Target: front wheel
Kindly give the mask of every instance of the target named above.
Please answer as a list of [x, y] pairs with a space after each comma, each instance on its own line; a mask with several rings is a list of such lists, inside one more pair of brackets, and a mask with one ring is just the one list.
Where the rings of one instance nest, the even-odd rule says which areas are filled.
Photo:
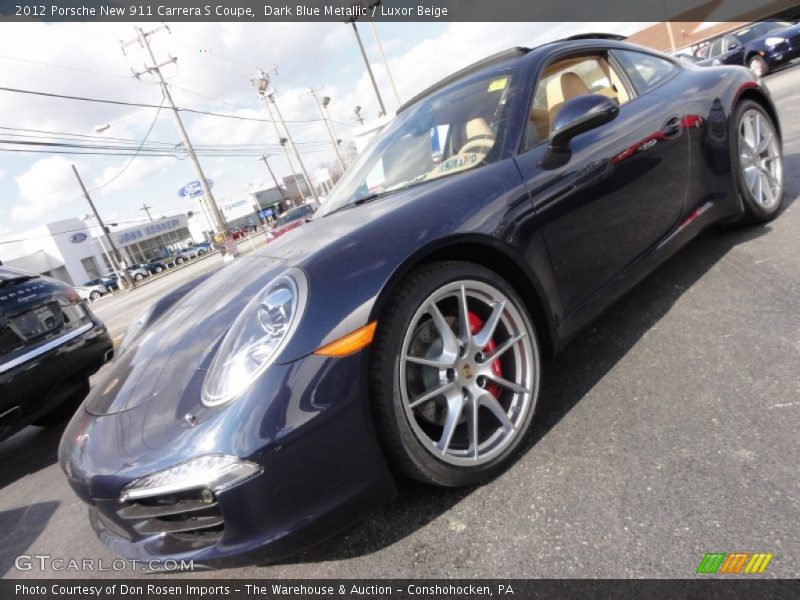
[[380, 318], [371, 356], [370, 383], [379, 432], [394, 465], [409, 477], [442, 486], [467, 486], [492, 478], [507, 465], [530, 425], [538, 395], [540, 375], [540, 353], [533, 324], [520, 297], [504, 279], [482, 266], [464, 262], [442, 262], [419, 267], [399, 286]]
[[761, 57], [756, 55], [749, 60], [748, 65], [749, 69], [755, 76], [760, 78], [765, 76], [768, 72], [769, 68], [765, 61]]
[[163, 268], [159, 266], [160, 267], [156, 267], [154, 271], [155, 271], [156, 275], [157, 274], [161, 273], [163, 270]]
[[184, 259], [180, 257], [176, 259], [175, 263], [178, 265], [183, 264], [184, 260]]
[[780, 211], [784, 193], [784, 174], [781, 142], [775, 124], [759, 103], [748, 100], [737, 105], [731, 122], [735, 128], [731, 136], [732, 164], [734, 168], [734, 176], [744, 210], [743, 221], [749, 223], [763, 223], [774, 219]]
[[89, 297], [91, 301], [95, 301], [101, 297], [101, 293], [99, 291], [95, 290], [90, 293]]
[[134, 276], [134, 280], [137, 282], [141, 281], [144, 277], [145, 276], [140, 273], [138, 273]]

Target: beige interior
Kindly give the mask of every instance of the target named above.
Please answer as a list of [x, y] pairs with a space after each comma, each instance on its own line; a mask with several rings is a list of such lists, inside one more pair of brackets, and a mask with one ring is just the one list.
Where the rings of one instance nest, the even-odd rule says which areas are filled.
[[494, 136], [487, 122], [482, 118], [476, 118], [467, 122], [465, 126], [466, 141], [459, 150], [459, 154], [463, 154], [471, 152], [481, 152], [486, 155], [494, 144]]
[[591, 93], [588, 87], [580, 76], [571, 71], [566, 71], [557, 75], [546, 84], [546, 94], [550, 129], [552, 131], [555, 119], [564, 102], [579, 96], [586, 95]]
[[[565, 101], [580, 95], [591, 94], [599, 94], [610, 98], [621, 105], [631, 100], [621, 79], [603, 55], [584, 55], [558, 61], [548, 66], [542, 73], [542, 79], [548, 79], [545, 90], [546, 106], [534, 106], [531, 112], [530, 119], [539, 140], [547, 138], [552, 130], [553, 122], [559, 110]], [[612, 85], [608, 87], [591, 89], [587, 83], [572, 68], [588, 60], [594, 60]]]

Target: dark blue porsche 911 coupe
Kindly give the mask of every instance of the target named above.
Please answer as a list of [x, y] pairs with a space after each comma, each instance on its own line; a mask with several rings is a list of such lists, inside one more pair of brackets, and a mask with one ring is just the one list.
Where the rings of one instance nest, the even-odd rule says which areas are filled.
[[90, 506], [90, 520], [100, 539], [119, 555], [137, 559], [183, 559], [214, 566], [270, 561], [292, 554], [344, 528], [396, 494], [395, 478], [408, 477], [443, 486], [465, 486], [487, 481], [511, 463], [535, 416], [543, 359], [551, 356], [613, 301], [710, 224], [726, 222], [764, 223], [781, 210], [784, 186], [780, 126], [768, 92], [745, 67], [700, 68], [607, 35], [572, 37], [532, 49], [518, 48], [490, 57], [451, 76], [409, 101], [349, 169], [312, 220], [260, 250], [155, 302], [129, 329], [110, 368], [69, 424], [60, 447], [60, 463], [76, 493]]

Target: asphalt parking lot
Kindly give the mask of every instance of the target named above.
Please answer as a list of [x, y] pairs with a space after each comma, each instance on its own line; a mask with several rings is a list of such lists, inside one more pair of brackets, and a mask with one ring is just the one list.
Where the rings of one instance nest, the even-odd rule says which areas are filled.
[[[299, 556], [274, 565], [192, 575], [235, 577], [692, 577], [705, 552], [773, 552], [765, 577], [800, 577], [800, 260], [800, 116], [800, 65], [766, 78], [779, 107], [783, 127], [787, 195], [785, 212], [769, 226], [752, 229], [714, 229], [695, 240], [619, 302], [545, 368], [542, 391], [532, 432], [517, 462], [493, 483], [475, 489], [447, 490], [403, 482], [398, 500], [365, 516], [362, 523]], [[13, 559], [20, 554], [48, 554], [53, 557], [113, 560], [113, 555], [93, 536], [83, 506], [67, 486], [55, 459], [60, 430], [31, 428], [0, 444], [0, 577], [98, 576], [93, 572], [17, 571]], [[97, 309], [114, 327], [133, 317], [132, 305]]]

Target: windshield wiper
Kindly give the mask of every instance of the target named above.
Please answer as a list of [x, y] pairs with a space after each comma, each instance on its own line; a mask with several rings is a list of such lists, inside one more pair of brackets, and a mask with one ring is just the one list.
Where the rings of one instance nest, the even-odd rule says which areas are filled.
[[341, 206], [325, 214], [324, 216], [328, 216], [335, 213], [345, 209], [360, 205], [365, 204], [374, 200], [389, 192], [385, 191], [383, 192], [375, 192], [359, 198], [351, 202]]

